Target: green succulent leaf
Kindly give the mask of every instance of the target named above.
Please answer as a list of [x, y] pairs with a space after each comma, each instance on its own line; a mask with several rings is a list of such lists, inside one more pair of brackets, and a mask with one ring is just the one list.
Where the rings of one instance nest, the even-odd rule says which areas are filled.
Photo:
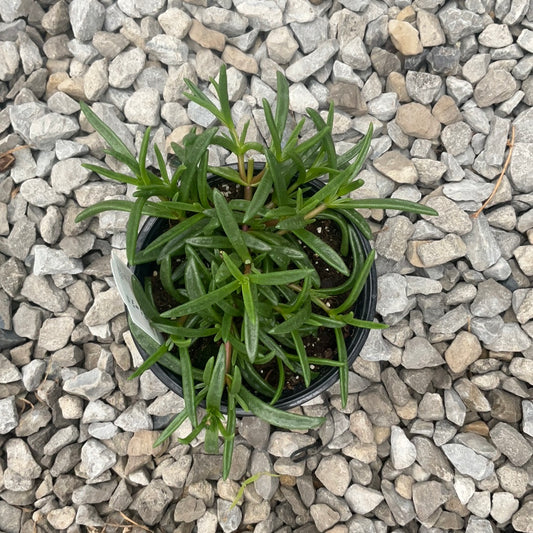
[[292, 413], [278, 409], [262, 401], [243, 386], [240, 391], [239, 395], [252, 413], [273, 425], [281, 428], [293, 430], [307, 430], [319, 427], [326, 419], [322, 417], [311, 417]]
[[124, 143], [108, 125], [99, 118], [96, 114], [84, 101], [80, 101], [79, 103], [81, 110], [84, 114], [89, 122], [108, 144], [112, 149], [125, 157], [131, 167], [138, 169], [139, 167], [136, 159]]
[[293, 230], [294, 235], [308, 246], [312, 250], [316, 253], [329, 265], [339, 272], [349, 277], [350, 272], [341, 256], [330, 246], [326, 242], [307, 230], [303, 229], [299, 229], [297, 230]]
[[214, 188], [213, 193], [213, 198], [217, 216], [225, 233], [230, 240], [233, 247], [243, 261], [251, 263], [251, 258], [250, 253], [244, 241], [243, 235], [227, 202], [221, 192]]
[[239, 282], [235, 280], [222, 287], [209, 292], [208, 293], [193, 300], [180, 305], [161, 314], [162, 317], [167, 318], [176, 318], [182, 316], [200, 312], [218, 303], [220, 299], [222, 299], [228, 296], [241, 286]]

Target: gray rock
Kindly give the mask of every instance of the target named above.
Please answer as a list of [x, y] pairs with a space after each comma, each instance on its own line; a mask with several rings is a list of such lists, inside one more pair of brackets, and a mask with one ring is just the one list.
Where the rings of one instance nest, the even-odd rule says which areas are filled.
[[52, 206], [47, 207], [46, 213], [41, 220], [39, 228], [42, 239], [48, 244], [53, 244], [57, 242], [61, 233], [62, 212], [57, 206]]
[[83, 504], [78, 507], [75, 520], [76, 524], [84, 526], [93, 527], [102, 527], [105, 523], [99, 515], [95, 507], [90, 505]]
[[442, 85], [442, 79], [436, 75], [422, 72], [408, 71], [406, 75], [406, 87], [408, 95], [415, 101], [425, 105], [432, 103], [440, 93]]
[[34, 148], [41, 150], [49, 150], [54, 148], [57, 140], [62, 139], [67, 139], [76, 134], [79, 130], [79, 125], [76, 119], [56, 113], [48, 113], [32, 121], [30, 126], [28, 139]]
[[302, 114], [306, 113], [307, 108], [318, 110], [319, 104], [316, 99], [303, 83], [297, 83], [290, 86], [289, 91], [290, 104], [289, 108], [293, 111]]
[[16, 334], [23, 338], [34, 339], [38, 339], [39, 332], [43, 319], [42, 310], [36, 307], [30, 306], [23, 302], [19, 307], [13, 317], [13, 328]]
[[503, 326], [497, 338], [488, 342], [485, 342], [485, 347], [490, 350], [497, 351], [502, 351], [519, 352], [528, 349], [531, 345], [531, 340], [517, 323], [505, 323]]
[[29, 446], [23, 439], [10, 439], [5, 443], [4, 447], [7, 459], [7, 468], [9, 469], [23, 478], [32, 479], [38, 478], [42, 471], [42, 469], [32, 456]]
[[55, 313], [61, 313], [67, 308], [68, 302], [68, 297], [64, 292], [58, 289], [52, 284], [48, 278], [37, 276], [30, 274], [24, 281], [20, 294], [38, 306]]
[[365, 45], [360, 37], [355, 37], [348, 42], [343, 44], [340, 50], [340, 56], [343, 62], [345, 63], [355, 70], [364, 70], [371, 66], [370, 58], [366, 50]]
[[437, 350], [425, 339], [421, 337], [416, 337], [407, 341], [406, 342], [404, 352], [402, 358], [402, 364], [405, 368], [412, 369], [417, 369], [438, 366], [444, 363], [444, 360]]
[[206, 26], [217, 31], [225, 33], [227, 36], [232, 37], [237, 36], [245, 32], [248, 25], [248, 19], [245, 17], [229, 10], [219, 7], [213, 6], [206, 9], [202, 12], [202, 23]]
[[491, 279], [483, 282], [478, 285], [478, 292], [471, 306], [471, 310], [474, 315], [481, 317], [493, 317], [503, 312], [511, 307], [512, 293], [502, 285]]
[[442, 141], [447, 152], [454, 156], [456, 156], [465, 152], [469, 145], [472, 137], [472, 132], [469, 126], [464, 122], [458, 122], [445, 126], [441, 135]]
[[20, 58], [16, 44], [13, 42], [8, 41], [0, 43], [0, 81], [10, 81], [16, 74], [18, 67]]
[[406, 289], [407, 283], [405, 278], [399, 274], [389, 273], [379, 277], [378, 292], [377, 312], [384, 316], [404, 311], [407, 307], [409, 303], [406, 294]]
[[515, 530], [519, 532], [526, 532], [530, 531], [533, 527], [533, 501], [526, 501], [521, 507], [512, 517], [512, 525]]
[[17, 367], [5, 356], [2, 354], [0, 354], [0, 383], [4, 384], [11, 383], [21, 380], [21, 374]]
[[381, 490], [385, 500], [394, 518], [399, 525], [403, 526], [415, 519], [415, 512], [412, 501], [399, 495], [390, 481], [384, 479], [381, 483]]
[[43, 324], [39, 333], [38, 346], [49, 351], [55, 351], [65, 347], [74, 328], [75, 323], [72, 317], [64, 316], [66, 317], [57, 317], [46, 319]]
[[281, 26], [283, 23], [283, 9], [273, 0], [265, 0], [259, 5], [253, 0], [236, 0], [234, 3], [236, 9], [239, 13], [247, 18], [251, 26], [262, 31], [269, 31]]
[[[54, 455], [66, 446], [77, 441], [79, 436], [79, 431], [77, 427], [73, 425], [71, 425], [57, 431], [46, 444], [43, 449], [43, 453], [46, 455]], [[97, 502], [79, 501], [78, 503], [99, 503]]]
[[17, 427], [18, 421], [19, 419], [14, 396], [8, 396], [10, 397], [0, 399], [0, 434], [4, 435], [8, 433]]
[[150, 526], [160, 522], [168, 505], [173, 499], [173, 492], [159, 479], [154, 479], [145, 487], [136, 494], [130, 507], [138, 512], [143, 522]]
[[439, 507], [449, 499], [449, 495], [446, 489], [441, 483], [434, 481], [426, 481], [415, 483], [412, 488], [413, 494], [413, 501], [417, 517], [423, 522], [427, 521]]
[[[115, 389], [115, 384], [112, 378], [108, 373], [96, 368], [66, 380], [63, 385], [63, 389], [68, 393], [83, 397], [90, 401], [94, 401], [107, 395]], [[151, 428], [139, 428], [142, 429], [153, 429]]]
[[169, 8], [162, 13], [158, 18], [158, 21], [166, 34], [171, 35], [179, 39], [184, 39], [186, 36], [192, 24], [192, 19], [186, 12], [178, 8]]
[[217, 501], [217, 516], [219, 525], [225, 533], [230, 533], [238, 529], [242, 519], [242, 512], [239, 506], [235, 506], [231, 508], [232, 503], [225, 500], [219, 499]]
[[109, 77], [109, 85], [116, 88], [123, 89], [129, 88], [143, 69], [146, 61], [145, 53], [139, 48], [134, 48], [116, 56], [110, 64], [108, 69]]
[[463, 474], [469, 476], [478, 481], [486, 479], [494, 473], [494, 466], [492, 462], [462, 444], [451, 444], [444, 444], [441, 448], [457, 470]]
[[353, 484], [347, 490], [344, 497], [350, 508], [355, 513], [362, 514], [366, 514], [372, 511], [384, 500], [384, 496], [378, 491], [361, 485]]
[[512, 96], [517, 89], [517, 84], [511, 74], [504, 70], [490, 70], [478, 83], [474, 91], [474, 98], [479, 107], [486, 107], [503, 102]]
[[146, 430], [153, 430], [153, 424], [151, 416], [146, 412], [146, 403], [143, 401], [139, 401], [129, 407], [122, 413], [119, 416], [114, 422], [116, 426], [120, 427], [123, 431], [131, 431], [133, 432], [145, 429]]
[[65, 201], [65, 197], [57, 191], [50, 187], [44, 179], [38, 178], [34, 178], [23, 182], [20, 189], [21, 196], [30, 204], [41, 208], [53, 205], [64, 205]]
[[514, 357], [511, 362], [509, 366], [509, 370], [512, 375], [521, 380], [533, 386], [533, 364], [532, 360], [521, 357]]
[[345, 459], [339, 455], [332, 455], [322, 459], [315, 472], [315, 474], [324, 486], [332, 493], [337, 496], [344, 496], [347, 489], [350, 484], [351, 478], [349, 465]]
[[395, 116], [398, 106], [398, 97], [396, 93], [391, 92], [387, 92], [376, 97], [367, 102], [368, 113], [380, 120], [385, 121], [391, 120]]
[[38, 245], [33, 248], [34, 260], [33, 273], [37, 276], [59, 274], [76, 274], [83, 271], [83, 265], [81, 260], [71, 259], [61, 250], [53, 249], [43, 245]]
[[148, 126], [157, 126], [159, 123], [160, 99], [158, 89], [146, 87], [138, 90], [133, 93], [125, 103], [124, 112], [128, 121]]
[[298, 44], [287, 27], [280, 27], [270, 32], [265, 42], [267, 47], [269, 57], [278, 64], [287, 64], [291, 59], [298, 48]]
[[530, 182], [528, 170], [533, 162], [533, 143], [529, 142], [527, 143], [517, 142], [514, 146], [509, 168], [510, 170], [510, 177], [514, 186], [521, 192], [528, 193], [533, 191], [533, 187]]
[[[316, 526], [319, 531], [323, 531], [328, 530], [338, 522], [340, 517], [339, 513], [335, 511], [325, 504], [315, 504], [310, 506], [310, 512], [314, 522]], [[246, 521], [246, 515], [245, 518]]]
[[76, 142], [64, 140], [57, 140], [55, 146], [55, 152], [56, 158], [60, 161], [85, 155], [89, 153], [89, 147], [86, 145], [80, 144]]
[[424, 267], [431, 267], [441, 265], [448, 262], [466, 255], [467, 248], [463, 240], [458, 235], [452, 234], [448, 234], [443, 239], [435, 241], [429, 241], [420, 243], [416, 250], [419, 257], [422, 262]]
[[303, 434], [292, 435], [285, 432], [276, 431], [271, 434], [268, 447], [268, 452], [276, 457], [289, 457], [292, 453], [300, 448], [313, 444], [315, 440], [312, 436]]
[[521, 468], [514, 466], [509, 462], [507, 462], [497, 470], [496, 473], [502, 489], [514, 495], [515, 497], [520, 498], [524, 495], [527, 489], [528, 481], [528, 474]]
[[106, 324], [119, 314], [124, 312], [125, 308], [124, 304], [116, 288], [112, 288], [108, 290], [98, 293], [95, 298], [93, 304], [85, 316], [84, 323], [88, 326], [94, 326]]
[[490, 431], [490, 437], [495, 446], [516, 466], [522, 466], [530, 459], [533, 454], [533, 449], [526, 439], [512, 426], [504, 422], [498, 422]]
[[413, 443], [411, 443], [401, 428], [397, 426], [392, 426], [391, 429], [391, 452], [390, 452], [392, 464], [396, 470], [401, 470], [407, 468], [413, 464], [416, 459], [416, 449]]
[[7, 247], [11, 256], [24, 261], [28, 255], [31, 248], [35, 242], [36, 238], [35, 224], [26, 218], [21, 218], [15, 222], [9, 235], [6, 240]]
[[491, 408], [487, 399], [478, 387], [469, 380], [465, 378], [461, 378], [454, 383], [454, 388], [468, 408], [475, 411], [482, 412], [489, 412]]
[[361, 407], [367, 414], [373, 425], [389, 427], [399, 423], [399, 420], [383, 386], [379, 385], [373, 385], [361, 392], [359, 398]]
[[70, 23], [75, 37], [81, 41], [87, 41], [91, 39], [97, 31], [101, 29], [103, 25], [105, 17], [105, 9], [99, 1], [93, 0], [86, 1], [82, 0], [73, 0], [69, 6], [69, 13]]
[[96, 478], [116, 464], [117, 460], [116, 454], [110, 449], [102, 443], [95, 439], [88, 439], [81, 449], [81, 465], [90, 480]]
[[324, 66], [331, 57], [338, 51], [339, 47], [338, 42], [333, 38], [322, 43], [316, 50], [304, 57], [296, 61], [289, 66], [286, 71], [286, 75], [289, 80], [296, 83], [306, 79]]
[[206, 507], [204, 502], [191, 496], [187, 496], [177, 503], [174, 513], [174, 520], [178, 523], [184, 522], [187, 523], [192, 523], [204, 515], [206, 511]]
[[482, 17], [471, 12], [472, 11], [458, 9], [452, 7], [441, 11], [437, 14], [450, 44], [454, 44], [461, 39], [468, 36], [479, 32], [483, 30], [484, 26]]
[[177, 66], [181, 65], [187, 61], [188, 52], [189, 50], [187, 45], [172, 35], [155, 35], [147, 44], [145, 50], [147, 52], [166, 65]]
[[466, 257], [471, 263], [474, 269], [481, 271], [485, 270], [493, 265], [500, 259], [501, 255], [500, 247], [493, 234], [485, 216], [483, 214], [473, 219], [471, 232], [462, 237], [467, 247]]
[[42, 381], [46, 370], [47, 365], [45, 361], [36, 359], [27, 364], [22, 367], [22, 381], [25, 389], [31, 392], [36, 390]]
[[423, 218], [427, 220], [438, 228], [447, 233], [454, 233], [458, 235], [464, 235], [472, 231], [472, 221], [465, 211], [458, 206], [455, 202], [443, 196], [436, 196], [428, 198], [426, 205], [433, 208], [438, 212], [438, 216], [427, 216], [423, 215]]

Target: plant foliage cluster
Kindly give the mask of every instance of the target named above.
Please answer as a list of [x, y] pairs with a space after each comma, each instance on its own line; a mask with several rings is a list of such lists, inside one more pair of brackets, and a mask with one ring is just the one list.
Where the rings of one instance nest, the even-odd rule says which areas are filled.
[[[237, 405], [282, 428], [307, 429], [319, 426], [323, 420], [282, 411], [274, 406], [283, 393], [286, 372], [299, 375], [306, 387], [310, 385], [316, 365], [329, 365], [338, 367], [342, 402], [346, 403], [348, 391], [348, 362], [343, 331], [347, 326], [373, 328], [381, 325], [356, 319], [352, 311], [374, 261], [374, 253], [363, 254], [360, 233], [370, 240], [372, 231], [357, 209], [397, 209], [416, 213], [435, 214], [430, 208], [414, 203], [390, 199], [350, 199], [347, 195], [364, 184], [357, 177], [370, 147], [372, 129], [348, 152], [337, 156], [332, 135], [333, 105], [324, 120], [318, 112], [308, 108], [308, 115], [317, 131], [305, 140], [300, 139], [305, 117], [289, 132], [289, 93], [287, 80], [278, 73], [275, 111], [265, 99], [262, 105], [272, 140], [268, 146], [246, 140], [247, 124], [239, 134], [233, 121], [227, 87], [226, 70], [222, 67], [217, 80], [210, 80], [218, 98], [218, 106], [190, 81], [188, 98], [211, 112], [222, 126], [188, 133], [181, 146], [171, 144], [179, 165], [169, 174], [163, 155], [154, 144], [159, 168], [154, 172], [145, 166], [151, 130], [145, 132], [138, 160], [109, 127], [102, 122], [86, 104], [81, 105], [86, 117], [111, 147], [106, 152], [127, 166], [131, 173], [127, 174], [92, 165], [86, 167], [106, 177], [135, 186], [134, 201], [118, 200], [103, 201], [85, 210], [78, 220], [109, 210], [129, 211], [126, 240], [128, 262], [132, 265], [155, 263], [162, 286], [176, 305], [160, 313], [154, 302], [150, 280], [143, 287], [135, 281], [135, 295], [154, 328], [165, 334], [167, 341], [161, 346], [152, 346], [152, 354], [134, 374], [138, 375], [156, 362], [165, 363], [181, 375], [185, 408], [161, 435], [160, 443], [189, 418], [193, 431], [183, 442], [189, 443], [205, 429], [205, 448], [208, 453], [219, 453], [219, 435], [223, 436], [224, 478], [228, 475], [232, 457]], [[306, 353], [303, 337], [316, 334], [319, 328], [331, 328], [335, 333], [337, 357], [331, 360], [312, 357]], [[143, 215], [169, 220], [168, 229], [142, 250], [136, 249], [139, 224]], [[342, 238], [340, 250], [334, 249], [307, 228], [312, 222], [324, 219], [337, 226]], [[320, 277], [308, 255], [309, 250], [346, 278], [339, 286], [322, 289]], [[218, 145], [237, 155], [237, 168], [209, 166], [209, 147]], [[201, 369], [194, 366], [194, 350], [200, 338], [208, 338], [219, 350]], [[265, 380], [257, 368], [266, 364], [274, 365], [278, 378], [275, 386]], [[252, 152], [262, 154], [266, 162], [259, 170], [254, 167]], [[311, 190], [308, 183], [320, 177], [326, 182], [322, 188]], [[329, 297], [346, 295], [340, 305], [329, 307]], [[220, 176], [223, 186], [210, 186], [208, 175]], [[240, 192], [239, 197], [227, 196], [227, 181]], [[202, 402], [206, 408], [200, 418], [196, 410]], [[223, 415], [223, 401], [228, 414]]]

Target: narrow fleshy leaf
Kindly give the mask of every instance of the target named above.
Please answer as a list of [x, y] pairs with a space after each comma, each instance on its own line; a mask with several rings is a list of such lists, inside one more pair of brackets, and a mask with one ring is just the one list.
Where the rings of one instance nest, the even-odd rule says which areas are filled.
[[244, 387], [242, 387], [239, 395], [244, 401], [252, 413], [273, 425], [277, 427], [293, 430], [306, 430], [316, 428], [322, 425], [325, 420], [323, 417], [311, 417], [292, 413], [278, 409], [267, 404], [254, 395]]
[[299, 280], [311, 274], [313, 270], [307, 269], [292, 269], [294, 270], [289, 270], [277, 272], [254, 274], [249, 274], [250, 281], [259, 285], [285, 285]]
[[328, 264], [336, 270], [344, 275], [348, 276], [350, 272], [341, 256], [330, 246], [321, 239], [312, 233], [304, 229], [293, 230], [294, 235], [298, 238], [317, 254]]
[[222, 299], [228, 296], [232, 293], [241, 285], [236, 280], [224, 286], [208, 293], [196, 299], [178, 306], [163, 313], [161, 316], [165, 318], [174, 318], [202, 311], [207, 308], [218, 303], [220, 299]]
[[251, 258], [250, 253], [244, 241], [242, 233], [226, 200], [220, 191], [213, 189], [213, 197], [216, 213], [224, 231], [231, 242], [234, 249], [244, 262], [251, 262]]

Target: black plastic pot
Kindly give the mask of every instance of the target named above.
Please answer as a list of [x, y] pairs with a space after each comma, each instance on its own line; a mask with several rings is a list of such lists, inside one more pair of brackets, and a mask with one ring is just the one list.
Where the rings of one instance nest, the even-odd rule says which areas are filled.
[[[319, 376], [312, 381], [310, 387], [295, 391], [285, 392], [275, 406], [276, 408], [287, 410], [302, 405], [326, 390], [339, 380], [339, 374], [337, 368], [323, 366]], [[377, 296], [377, 276], [374, 264], [364, 287], [353, 309], [355, 318], [372, 321], [375, 315]], [[164, 219], [151, 218], [146, 221], [139, 234], [137, 248], [139, 250], [143, 249], [168, 228], [168, 221]], [[368, 329], [354, 327], [346, 341], [348, 361], [351, 366], [362, 349], [369, 334]], [[164, 366], [157, 363], [150, 367], [155, 375], [171, 390], [182, 396], [181, 377]], [[146, 277], [150, 277], [157, 266], [154, 262], [132, 267], [133, 272], [143, 284]], [[372, 250], [369, 241], [355, 228], [366, 255]], [[142, 357], [146, 360], [150, 356], [134, 337], [134, 339]], [[323, 186], [322, 182], [316, 180], [307, 185], [316, 191]], [[215, 177], [210, 179], [210, 184], [215, 186], [225, 180]], [[239, 408], [236, 413], [240, 416], [244, 416], [252, 414]]]

